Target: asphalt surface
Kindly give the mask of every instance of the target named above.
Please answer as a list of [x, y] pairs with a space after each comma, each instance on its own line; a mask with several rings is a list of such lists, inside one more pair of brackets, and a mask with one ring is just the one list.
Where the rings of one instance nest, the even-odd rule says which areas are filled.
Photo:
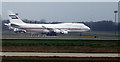
[[37, 56], [44, 57], [49, 56], [53, 56], [66, 57], [120, 57], [119, 54], [115, 53], [43, 53], [29, 52], [0, 52], [0, 55], [3, 56]]
[[[96, 38], [94, 36], [90, 36], [88, 38], [86, 38], [87, 36], [29, 36], [28, 34], [27, 36], [22, 36], [21, 34], [20, 36], [16, 36], [16, 35], [4, 35], [2, 36], [3, 39], [87, 39], [87, 40], [92, 40], [93, 39], [93, 40], [118, 40], [118, 38], [117, 37], [100, 37], [99, 36]], [[90, 37], [90, 38], [89, 38]]]

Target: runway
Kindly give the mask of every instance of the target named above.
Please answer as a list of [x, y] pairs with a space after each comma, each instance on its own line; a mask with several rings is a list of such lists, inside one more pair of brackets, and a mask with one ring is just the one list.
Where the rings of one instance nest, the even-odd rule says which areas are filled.
[[78, 36], [19, 36], [13, 35], [15, 36], [11, 35], [7, 36], [8, 35], [4, 35], [3, 34], [2, 39], [81, 39], [85, 40], [83, 39], [87, 40], [85, 39], [90, 40], [118, 40], [118, 38], [116, 37], [102, 37], [94, 38], [94, 36], [88, 36], [90, 37], [92, 38], [86, 38], [87, 36], [80, 36], [82, 37]]
[[119, 54], [115, 53], [43, 53], [29, 52], [0, 52], [0, 55], [3, 56], [37, 56], [44, 57], [49, 56], [53, 56], [66, 57], [120, 57]]

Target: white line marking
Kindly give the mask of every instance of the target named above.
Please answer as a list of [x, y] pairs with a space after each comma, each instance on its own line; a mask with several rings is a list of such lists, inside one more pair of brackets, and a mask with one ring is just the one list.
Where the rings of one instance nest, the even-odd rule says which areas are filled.
[[38, 53], [34, 52], [0, 52], [0, 55], [3, 56], [54, 56], [67, 57], [120, 57], [117, 53], [40, 53], [36, 52]]

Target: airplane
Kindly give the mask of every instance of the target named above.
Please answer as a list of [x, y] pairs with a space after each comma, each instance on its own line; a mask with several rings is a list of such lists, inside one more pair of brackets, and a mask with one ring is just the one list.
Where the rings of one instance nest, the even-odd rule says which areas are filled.
[[84, 24], [82, 23], [66, 23], [52, 24], [32, 24], [23, 22], [18, 16], [18, 14], [11, 12], [13, 11], [8, 11], [9, 22], [11, 22], [7, 24], [7, 23], [4, 24], [10, 28], [8, 29], [12, 29], [15, 33], [23, 33], [32, 32], [41, 33], [45, 34], [49, 36], [50, 34], [50, 36], [54, 36], [55, 35], [56, 36], [58, 34], [67, 34], [71, 32], [85, 32], [90, 30], [90, 28]]

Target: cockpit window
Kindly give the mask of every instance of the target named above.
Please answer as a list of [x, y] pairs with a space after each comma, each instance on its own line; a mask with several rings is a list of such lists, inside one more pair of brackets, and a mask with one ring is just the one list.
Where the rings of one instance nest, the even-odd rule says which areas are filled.
[[18, 17], [14, 15], [8, 15], [13, 19], [18, 19]]

